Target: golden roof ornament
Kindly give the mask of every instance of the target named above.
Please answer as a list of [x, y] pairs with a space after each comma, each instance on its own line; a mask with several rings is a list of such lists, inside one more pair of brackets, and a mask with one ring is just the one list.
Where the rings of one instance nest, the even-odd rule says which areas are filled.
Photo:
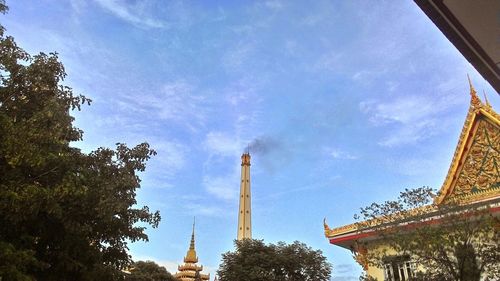
[[486, 92], [485, 92], [483, 88], [483, 94], [485, 99], [485, 103], [487, 107], [492, 108], [491, 104], [490, 104], [488, 99], [487, 96]]
[[471, 102], [472, 105], [477, 108], [481, 107], [482, 105], [481, 101], [477, 95], [477, 93], [473, 86], [469, 76], [468, 74], [467, 76], [470, 88]]
[[328, 225], [326, 221], [326, 216], [323, 221], [325, 233], [326, 231], [330, 231], [330, 227]]

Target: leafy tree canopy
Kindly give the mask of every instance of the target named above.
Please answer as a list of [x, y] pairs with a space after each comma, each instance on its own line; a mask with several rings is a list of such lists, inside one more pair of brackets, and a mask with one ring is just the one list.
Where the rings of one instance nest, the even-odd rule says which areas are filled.
[[[83, 132], [73, 126], [72, 110], [79, 110], [83, 104], [90, 104], [91, 100], [82, 95], [75, 95], [71, 88], [61, 84], [67, 74], [56, 53], [31, 55], [18, 46], [13, 37], [5, 35], [4, 28], [0, 28], [0, 276], [4, 280], [112, 280], [123, 276], [120, 271], [131, 262], [127, 246], [127, 241], [147, 240], [144, 227], [136, 226], [138, 222], [156, 227], [161, 219], [158, 212], [151, 213], [147, 207], [137, 207], [135, 197], [140, 181], [136, 173], [145, 169], [145, 162], [155, 153], [146, 142], [131, 148], [118, 143], [116, 149], [101, 148], [87, 154], [69, 144], [82, 139]], [[6, 13], [5, 1], [0, 0], [0, 12]]]
[[297, 241], [292, 244], [288, 245], [282, 242], [267, 245], [261, 240], [244, 239], [240, 241], [235, 241], [236, 251], [223, 254], [222, 262], [217, 273], [220, 281], [323, 281], [330, 280], [331, 266], [326, 260], [321, 251], [312, 249], [306, 245]]
[[[452, 201], [436, 205], [432, 205], [435, 194], [431, 188], [423, 187], [414, 189], [407, 189], [399, 195], [398, 199], [379, 203], [374, 203], [364, 208], [354, 218], [363, 220], [357, 224], [362, 228], [369, 228], [377, 232], [383, 243], [388, 245], [401, 256], [411, 257], [412, 261], [416, 263], [418, 271], [415, 280], [469, 281], [490, 280], [500, 280], [500, 249], [499, 218], [492, 214], [490, 205], [484, 204], [473, 204], [465, 205]], [[394, 255], [384, 250], [369, 250], [367, 254], [368, 264], [382, 268], [388, 259], [393, 259]], [[377, 221], [376, 227], [371, 223]]]
[[131, 264], [130, 274], [125, 276], [125, 281], [176, 281], [178, 280], [163, 267], [159, 265], [152, 261], [138, 261]]

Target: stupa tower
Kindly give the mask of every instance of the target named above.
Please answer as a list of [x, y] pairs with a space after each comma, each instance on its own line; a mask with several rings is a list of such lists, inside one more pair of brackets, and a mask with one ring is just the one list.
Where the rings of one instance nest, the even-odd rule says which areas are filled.
[[238, 229], [237, 240], [241, 240], [247, 238], [252, 239], [251, 214], [251, 199], [250, 176], [250, 161], [251, 157], [248, 151], [241, 156], [242, 161], [241, 166], [241, 172], [240, 195], [239, 209], [238, 222]]
[[205, 281], [210, 279], [210, 275], [205, 274], [201, 274], [202, 269], [203, 271], [203, 266], [197, 265], [198, 259], [195, 248], [195, 224], [193, 221], [193, 227], [191, 239], [190, 246], [184, 259], [184, 264], [178, 266], [178, 271], [175, 275], [176, 278], [181, 281], [190, 281], [201, 280]]

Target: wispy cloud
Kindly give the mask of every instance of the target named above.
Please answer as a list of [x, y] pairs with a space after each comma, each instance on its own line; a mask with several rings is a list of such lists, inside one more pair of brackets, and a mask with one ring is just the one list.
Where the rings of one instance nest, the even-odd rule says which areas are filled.
[[326, 70], [332, 72], [337, 72], [341, 70], [344, 66], [343, 65], [343, 55], [340, 51], [336, 50], [332, 51], [329, 51], [319, 56], [318, 60], [316, 61], [311, 70], [315, 72], [321, 72]]
[[250, 41], [241, 41], [234, 46], [228, 49], [224, 55], [221, 60], [222, 65], [225, 67], [228, 72], [231, 72], [243, 70], [252, 56], [252, 52], [254, 52], [254, 42]]
[[[207, 192], [219, 199], [236, 202], [235, 201], [238, 197], [239, 189], [239, 169], [234, 169], [234, 171], [224, 175], [220, 176], [209, 175], [205, 175], [203, 179], [203, 184]], [[239, 167], [236, 164], [235, 167]]]
[[164, 84], [157, 92], [143, 92], [126, 95], [123, 99], [114, 101], [122, 110], [128, 114], [133, 112], [139, 115], [148, 116], [153, 116], [158, 119], [172, 121], [192, 131], [196, 131], [198, 128], [203, 126], [206, 119], [206, 112], [203, 105], [206, 100], [204, 96], [195, 92], [195, 87], [187, 82], [181, 80]]
[[254, 196], [254, 201], [257, 202], [271, 200], [271, 201], [276, 200], [276, 199], [281, 197], [290, 196], [290, 194], [306, 192], [306, 191], [309, 192], [313, 190], [316, 190], [324, 188], [330, 186], [331, 181], [333, 181], [339, 178], [339, 176], [334, 176], [330, 178], [329, 177], [328, 182], [319, 183], [315, 183], [307, 185], [297, 187], [293, 188], [288, 187], [285, 189], [281, 191], [276, 192], [267, 194], [263, 196], [257, 197]]
[[238, 155], [242, 150], [242, 146], [240, 141], [237, 136], [222, 132], [209, 132], [206, 136], [205, 147], [211, 155], [230, 156]]
[[172, 141], [162, 141], [157, 143], [153, 141], [151, 144], [153, 148], [157, 151], [158, 155], [156, 157], [162, 170], [165, 175], [171, 177], [186, 165], [186, 154], [188, 150], [188, 147], [178, 142]]
[[278, 0], [269, 0], [264, 3], [265, 6], [273, 10], [280, 10], [284, 8], [285, 6], [283, 2]]
[[359, 156], [355, 155], [351, 153], [335, 147], [326, 147], [323, 149], [325, 153], [335, 159], [350, 160], [354, 160], [359, 159]]
[[[233, 157], [240, 154], [242, 151], [242, 141], [236, 136], [221, 132], [209, 132], [206, 137], [204, 146], [210, 156], [204, 164], [206, 168], [204, 172], [203, 183], [205, 190], [216, 198], [227, 201], [233, 201], [237, 199], [239, 180], [239, 171], [237, 163]], [[215, 167], [214, 163], [222, 162], [226, 162], [233, 158], [230, 162], [234, 163], [233, 168], [228, 172], [224, 172], [218, 171], [215, 175], [211, 170]]]
[[441, 95], [437, 100], [436, 97], [408, 95], [409, 96], [395, 98], [388, 101], [371, 100], [360, 102], [360, 111], [367, 115], [369, 120], [373, 125], [387, 127], [388, 134], [378, 143], [382, 146], [386, 146], [390, 147], [405, 144], [414, 144], [439, 134], [446, 130], [446, 124], [449, 120], [449, 116], [443, 116], [450, 108], [460, 102], [452, 95]]
[[200, 216], [209, 217], [218, 217], [216, 218], [225, 217], [229, 217], [233, 214], [229, 210], [224, 208], [220, 206], [213, 206], [207, 205], [206, 201], [205, 203], [190, 203], [186, 205], [186, 207], [191, 214], [198, 217]]
[[81, 13], [83, 9], [87, 6], [88, 2], [84, 0], [70, 0], [70, 3], [73, 10], [77, 13]]
[[152, 2], [148, 1], [139, 1], [132, 5], [125, 1], [119, 0], [93, 0], [101, 7], [117, 17], [138, 27], [145, 28], [164, 28], [168, 26], [165, 22], [154, 18], [150, 15], [149, 15], [151, 7], [147, 7]]
[[159, 117], [163, 119], [173, 120], [188, 119], [193, 119], [199, 122], [203, 121], [205, 117], [204, 112], [201, 107], [201, 103], [204, 101], [204, 97], [200, 95], [195, 95], [193, 92], [193, 86], [182, 81], [175, 82], [163, 85], [161, 96], [157, 97], [163, 100], [163, 101], [159, 107]]

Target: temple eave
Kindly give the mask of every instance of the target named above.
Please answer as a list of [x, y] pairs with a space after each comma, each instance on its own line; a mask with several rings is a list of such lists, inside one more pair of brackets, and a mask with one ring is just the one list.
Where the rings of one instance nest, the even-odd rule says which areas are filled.
[[[194, 271], [182, 271], [184, 272], [179, 272], [174, 275], [177, 279], [182, 280], [193, 281], [196, 276], [196, 272]], [[200, 278], [203, 280], [209, 280], [210, 276], [209, 274], [199, 274]]]
[[179, 265], [178, 268], [179, 271], [190, 270], [194, 270], [201, 271], [203, 270], [203, 266], [199, 266], [195, 264], [185, 264], [183, 265]]

